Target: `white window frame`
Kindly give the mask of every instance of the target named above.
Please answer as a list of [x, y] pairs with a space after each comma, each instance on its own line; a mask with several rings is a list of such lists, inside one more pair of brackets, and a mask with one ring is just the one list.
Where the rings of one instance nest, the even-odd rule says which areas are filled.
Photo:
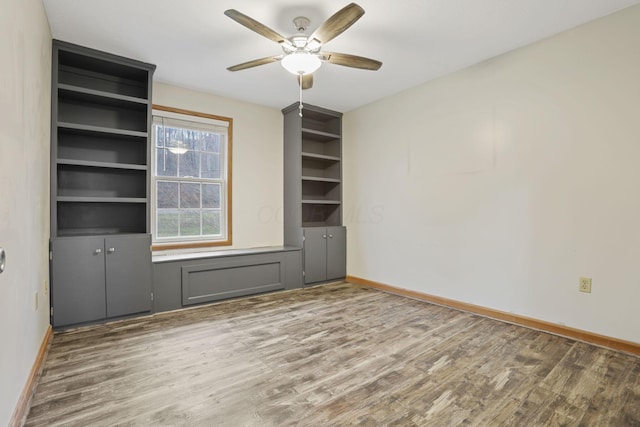
[[[226, 140], [221, 148], [221, 177], [214, 179], [206, 178], [160, 177], [156, 176], [157, 167], [156, 156], [156, 146], [155, 123], [152, 119], [151, 149], [150, 194], [150, 210], [153, 250], [164, 250], [222, 246], [227, 246], [232, 244], [232, 160], [232, 118], [225, 117], [153, 104], [152, 117], [158, 117], [186, 121], [201, 125], [211, 125], [218, 129], [227, 128]], [[167, 238], [158, 238], [156, 229], [157, 221], [157, 181], [216, 183], [221, 183], [221, 233], [220, 237], [204, 236], [190, 236]]]

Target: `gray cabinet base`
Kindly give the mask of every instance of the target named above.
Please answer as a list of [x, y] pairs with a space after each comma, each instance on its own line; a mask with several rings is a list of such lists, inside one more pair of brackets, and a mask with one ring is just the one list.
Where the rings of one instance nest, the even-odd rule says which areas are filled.
[[208, 256], [196, 255], [190, 259], [183, 256], [173, 258], [160, 256], [154, 257], [153, 269], [154, 281], [154, 311], [159, 312], [173, 310], [196, 304], [273, 291], [298, 288], [302, 286], [301, 269], [301, 248], [277, 248], [237, 251], [219, 252]]
[[147, 234], [134, 235], [59, 237], [51, 240], [51, 282], [52, 304], [52, 323], [55, 328], [94, 322], [151, 311], [151, 255], [150, 250], [151, 236]]
[[344, 278], [346, 275], [346, 228], [342, 226], [335, 226], [331, 227], [311, 227], [303, 228], [304, 240], [303, 250], [304, 256], [304, 281], [306, 285], [314, 285], [323, 282]]

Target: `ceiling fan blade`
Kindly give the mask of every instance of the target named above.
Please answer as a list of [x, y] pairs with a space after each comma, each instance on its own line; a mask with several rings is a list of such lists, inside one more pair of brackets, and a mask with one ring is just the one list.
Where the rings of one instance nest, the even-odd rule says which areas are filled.
[[262, 58], [246, 62], [232, 66], [227, 68], [227, 70], [232, 71], [237, 71], [246, 69], [275, 62], [276, 62], [282, 59], [282, 55], [277, 55], [279, 56], [274, 56]]
[[304, 90], [312, 88], [313, 84], [313, 74], [305, 74], [297, 77], [298, 81], [298, 84], [300, 84], [300, 79], [302, 79], [302, 89]]
[[261, 23], [250, 17], [234, 9], [229, 9], [224, 12], [225, 15], [242, 25], [251, 30], [269, 39], [278, 43], [288, 43], [289, 41], [284, 37], [275, 31]]
[[315, 31], [309, 38], [309, 40], [317, 39], [324, 44], [328, 42], [343, 32], [357, 21], [365, 13], [364, 9], [355, 3], [350, 3], [330, 17], [322, 24]]
[[348, 54], [329, 52], [320, 52], [320, 56], [322, 60], [333, 64], [355, 68], [369, 70], [378, 70], [382, 66], [382, 62], [375, 60], [359, 56]]

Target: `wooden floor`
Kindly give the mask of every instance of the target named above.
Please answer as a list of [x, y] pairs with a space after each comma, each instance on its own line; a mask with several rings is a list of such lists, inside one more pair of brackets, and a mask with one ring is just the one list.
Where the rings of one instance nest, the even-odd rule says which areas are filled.
[[256, 297], [55, 334], [25, 425], [32, 426], [340, 426], [344, 425], [493, 426], [640, 426], [640, 358], [469, 314], [353, 285], [343, 283]]

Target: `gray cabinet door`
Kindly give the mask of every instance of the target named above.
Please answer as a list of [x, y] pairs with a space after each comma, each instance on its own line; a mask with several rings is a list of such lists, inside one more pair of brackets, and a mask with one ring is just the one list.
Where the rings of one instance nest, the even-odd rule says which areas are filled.
[[346, 277], [346, 228], [337, 226], [335, 227], [327, 227], [326, 232], [327, 236], [326, 277], [327, 280], [331, 280]]
[[304, 228], [304, 271], [305, 273], [304, 280], [306, 284], [324, 281], [326, 280], [327, 246], [326, 227], [320, 227], [316, 228]]
[[151, 254], [150, 249], [151, 239], [149, 234], [141, 235], [115, 236], [105, 238], [106, 282], [106, 297], [107, 317], [112, 317], [151, 311]]
[[53, 256], [51, 264], [52, 272], [51, 290], [52, 294], [53, 318], [53, 326], [57, 327], [102, 319], [106, 316], [105, 287], [104, 239], [100, 237], [82, 237], [80, 238], [61, 238], [52, 240], [52, 250]]

